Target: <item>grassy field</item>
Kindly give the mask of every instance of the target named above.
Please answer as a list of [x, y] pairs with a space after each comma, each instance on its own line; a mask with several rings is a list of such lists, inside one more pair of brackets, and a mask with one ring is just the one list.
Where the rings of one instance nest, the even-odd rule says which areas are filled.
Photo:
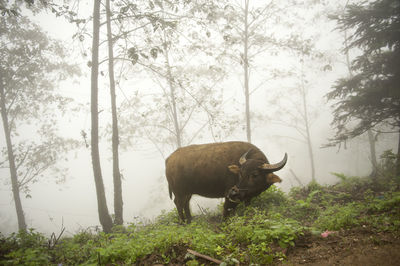
[[224, 265], [275, 264], [296, 265], [300, 264], [313, 265], [336, 265], [374, 265], [378, 264], [395, 265], [400, 261], [400, 229], [400, 177], [393, 176], [390, 165], [387, 161], [381, 168], [377, 177], [348, 177], [341, 174], [335, 174], [340, 181], [336, 185], [322, 186], [316, 183], [311, 183], [304, 187], [295, 187], [287, 194], [273, 186], [253, 200], [250, 206], [239, 205], [235, 215], [222, 222], [221, 207], [215, 211], [196, 216], [190, 225], [183, 225], [179, 223], [176, 211], [164, 212], [153, 222], [145, 224], [134, 224], [124, 227], [115, 227], [112, 235], [88, 230], [80, 232], [71, 237], [58, 238], [55, 234], [50, 239], [34, 230], [14, 234], [8, 237], [0, 236], [0, 265], [143, 265], [166, 264], [206, 265], [220, 263]]

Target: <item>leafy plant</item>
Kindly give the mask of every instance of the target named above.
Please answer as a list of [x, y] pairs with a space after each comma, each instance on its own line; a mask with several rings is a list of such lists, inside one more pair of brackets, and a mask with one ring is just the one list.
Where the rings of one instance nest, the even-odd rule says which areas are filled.
[[322, 212], [314, 224], [317, 228], [324, 230], [338, 230], [342, 228], [346, 229], [354, 226], [359, 225], [359, 220], [357, 219], [360, 213], [360, 209], [359, 209], [357, 204], [353, 203], [350, 203], [343, 206], [338, 205], [334, 205], [328, 208]]
[[21, 230], [18, 234], [13, 233], [9, 237], [1, 239], [2, 244], [1, 253], [5, 255], [1, 256], [4, 258], [2, 262], [6, 265], [40, 265], [49, 264], [49, 254], [45, 252], [47, 244], [46, 238], [42, 234], [35, 232], [32, 228], [28, 231]]
[[[187, 248], [223, 261], [223, 265], [250, 264], [270, 264], [285, 259], [285, 249], [296, 245], [296, 239], [308, 231], [317, 235], [326, 230], [344, 230], [360, 226], [371, 228], [376, 231], [398, 232], [400, 228], [400, 192], [388, 189], [384, 192], [374, 190], [374, 183], [365, 180], [370, 178], [347, 177], [334, 186], [324, 186], [313, 184], [303, 188], [295, 188], [287, 195], [277, 188], [272, 187], [251, 202], [250, 206], [241, 206], [236, 214], [222, 223], [216, 213], [210, 212], [197, 216], [191, 224], [180, 225], [176, 210], [162, 212], [154, 222], [137, 222], [126, 227], [120, 226], [114, 227], [112, 233], [106, 234], [101, 232], [88, 230], [76, 233], [75, 236], [62, 238], [51, 246], [45, 236], [32, 230], [5, 237], [0, 234], [0, 265], [38, 265], [61, 264], [65, 265], [130, 264], [177, 264], [182, 263]], [[202, 261], [187, 257], [189, 265], [199, 265]]]
[[[289, 246], [294, 246], [294, 240], [300, 235], [301, 235], [304, 229], [297, 221], [289, 218], [284, 218], [280, 213], [274, 213], [266, 214], [265, 212], [252, 208], [247, 212], [247, 216], [235, 217], [230, 220], [223, 228], [223, 230], [227, 235], [227, 239], [230, 240], [233, 245], [239, 246], [248, 245], [246, 250], [250, 257], [250, 261], [253, 263], [258, 263], [263, 264], [272, 262], [276, 255], [271, 249], [271, 245], [278, 245], [282, 248], [285, 248]], [[242, 261], [245, 258], [241, 257]]]
[[278, 188], [274, 185], [272, 185], [272, 186], [262, 193], [259, 196], [252, 199], [251, 206], [260, 208], [267, 209], [271, 208], [273, 205], [276, 206], [283, 204], [285, 204], [287, 200], [287, 197], [283, 191]]

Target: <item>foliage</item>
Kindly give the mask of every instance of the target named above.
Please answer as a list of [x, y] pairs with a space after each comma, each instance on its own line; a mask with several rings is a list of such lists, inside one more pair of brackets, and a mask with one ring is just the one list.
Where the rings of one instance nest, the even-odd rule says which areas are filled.
[[47, 264], [49, 259], [49, 254], [46, 249], [46, 238], [42, 234], [35, 232], [32, 228], [28, 231], [24, 231], [22, 230], [18, 233], [14, 233], [10, 236], [6, 238], [2, 236], [1, 242], [0, 257], [3, 264], [8, 265], [40, 265]]
[[[6, 109], [11, 137], [13, 141], [13, 150], [17, 167], [20, 189], [29, 197], [29, 185], [39, 179], [45, 171], [50, 169], [57, 182], [62, 182], [66, 176], [66, 171], [55, 163], [61, 160], [65, 160], [67, 152], [79, 145], [78, 141], [61, 137], [58, 130], [59, 115], [64, 115], [72, 110], [77, 110], [72, 107], [72, 99], [65, 97], [56, 90], [58, 83], [72, 76], [81, 74], [79, 68], [75, 65], [66, 62], [67, 52], [59, 41], [50, 38], [43, 32], [39, 26], [31, 22], [28, 18], [20, 16], [0, 16], [0, 30], [2, 37], [0, 43], [0, 55], [2, 59], [0, 63], [1, 77], [0, 77], [4, 91], [4, 98], [2, 97]], [[5, 162], [8, 158], [7, 150], [3, 147], [1, 154]], [[26, 135], [20, 134], [24, 130], [30, 133], [28, 139]], [[38, 138], [32, 138], [33, 134], [37, 134]]]
[[[275, 257], [279, 257], [280, 255], [272, 251], [272, 244], [277, 244], [282, 248], [286, 248], [289, 246], [294, 246], [294, 241], [296, 237], [302, 234], [303, 228], [298, 222], [290, 218], [284, 218], [280, 213], [272, 213], [268, 214], [255, 208], [250, 208], [245, 216], [235, 217], [230, 220], [222, 229], [228, 234], [227, 237], [231, 242], [230, 248], [234, 250], [230, 251], [233, 252], [242, 263], [249, 259], [251, 263], [259, 263], [263, 264], [272, 262]], [[246, 258], [245, 254], [249, 254], [249, 258]], [[242, 246], [248, 246], [243, 249]]]
[[[280, 206], [284, 204], [288, 201], [287, 197], [283, 191], [278, 188], [274, 185], [273, 184], [270, 188], [251, 200], [251, 206], [257, 208], [261, 209], [265, 209], [267, 210], [275, 207], [276, 206]], [[240, 204], [237, 209], [236, 212], [240, 214], [244, 214], [246, 210], [246, 208], [245, 204]]]
[[7, 0], [5, 1], [0, 1], [0, 15], [3, 16], [17, 16], [21, 15], [21, 5], [25, 4], [26, 7], [30, 9], [34, 12], [38, 12], [41, 8], [46, 8], [50, 5], [54, 5], [51, 1], [45, 0], [17, 0], [9, 1], [11, 0]]
[[350, 203], [343, 206], [339, 205], [334, 205], [328, 208], [324, 211], [321, 214], [315, 222], [314, 225], [316, 227], [323, 230], [332, 230], [347, 229], [359, 224], [357, 217], [360, 212], [357, 207], [354, 203]]
[[317, 203], [313, 202], [313, 199], [315, 202], [315, 197], [313, 197], [322, 191], [318, 190], [314, 190], [308, 194], [307, 198], [303, 199], [292, 200], [290, 205], [289, 207], [291, 215], [295, 218], [305, 222], [305, 221], [309, 221], [309, 222], [315, 219], [319, 214], [319, 208]]
[[381, 176], [381, 178], [377, 180], [382, 183], [381, 184], [381, 185], [386, 186], [388, 189], [393, 190], [399, 189], [400, 185], [400, 176], [398, 172], [397, 173], [398, 161], [398, 155], [394, 154], [391, 149], [390, 150], [384, 151], [380, 158], [381, 159], [379, 164], [378, 165], [378, 170]]
[[[228, 133], [233, 127], [225, 119], [222, 107], [223, 93], [218, 84], [226, 74], [215, 59], [215, 47], [214, 40], [206, 33], [207, 27], [203, 20], [206, 13], [200, 1], [141, 1], [134, 3], [127, 1], [117, 1], [113, 4], [112, 17], [113, 27], [122, 33], [115, 36], [116, 67], [121, 67], [121, 82], [125, 79], [131, 79], [127, 70], [132, 70], [135, 75], [139, 72], [153, 81], [146, 89], [141, 88], [128, 95], [120, 107], [121, 143], [122, 148], [128, 147], [134, 143], [138, 137], [145, 138], [151, 141], [161, 153], [188, 144], [208, 133], [216, 139], [222, 138], [221, 134]], [[203, 6], [214, 5], [209, 0]]]
[[[378, 0], [373, 2], [365, 2], [355, 5], [349, 5], [343, 17], [336, 18], [341, 30], [354, 30], [349, 39], [349, 49], [361, 49], [363, 53], [352, 60], [351, 69], [354, 74], [347, 78], [338, 79], [332, 92], [327, 94], [327, 99], [337, 101], [334, 105], [334, 119], [332, 123], [336, 126], [336, 135], [332, 142], [334, 144], [359, 135], [378, 124], [387, 124], [398, 129], [400, 121], [400, 115], [398, 107], [400, 99], [399, 81], [400, 73], [399, 63], [400, 53], [400, 38], [397, 30], [400, 26], [400, 3], [396, 0]], [[352, 129], [348, 127], [356, 123]]]
[[171, 224], [175, 224], [179, 223], [179, 216], [177, 211], [175, 208], [175, 210], [168, 212], [167, 212], [164, 210], [162, 210], [161, 214], [158, 216], [156, 220], [157, 224], [167, 225]]
[[368, 178], [352, 177], [348, 177], [343, 174], [337, 173], [331, 173], [334, 175], [339, 178], [340, 178], [341, 182], [340, 182], [334, 187], [338, 190], [342, 192], [351, 193], [356, 192], [360, 192], [372, 186], [373, 180]]
[[338, 184], [325, 186], [312, 182], [306, 187], [292, 189], [288, 195], [274, 186], [261, 194], [247, 206], [239, 206], [237, 213], [225, 221], [221, 221], [220, 210], [218, 214], [211, 212], [197, 216], [191, 224], [187, 225], [180, 224], [176, 210], [164, 212], [153, 222], [131, 224], [126, 227], [118, 226], [109, 234], [86, 231], [80, 232], [71, 237], [62, 238], [56, 245], [51, 246], [43, 235], [32, 230], [26, 233], [14, 234], [8, 237], [0, 236], [0, 265], [11, 265], [64, 264], [68, 265], [85, 264], [169, 264], [181, 264], [184, 260], [189, 265], [202, 265], [201, 261], [186, 252], [187, 248], [223, 261], [223, 265], [248, 264], [272, 264], [285, 259], [285, 250], [295, 246], [298, 237], [310, 231], [318, 234], [326, 230], [344, 231], [359, 227], [368, 228], [376, 232], [384, 231], [398, 233], [400, 229], [400, 192], [389, 185], [381, 187], [379, 191], [374, 190], [374, 184], [369, 177], [348, 177], [342, 174], [335, 174], [341, 178]]

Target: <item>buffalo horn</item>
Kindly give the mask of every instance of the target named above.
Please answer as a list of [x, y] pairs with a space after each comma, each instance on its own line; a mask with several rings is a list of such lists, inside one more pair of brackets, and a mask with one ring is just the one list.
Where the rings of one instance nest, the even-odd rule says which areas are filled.
[[242, 165], [246, 162], [246, 158], [248, 154], [251, 150], [250, 148], [249, 150], [240, 157], [239, 161], [240, 165]]
[[285, 153], [283, 160], [280, 162], [275, 164], [271, 164], [265, 163], [258, 167], [265, 170], [276, 171], [277, 171], [283, 168], [285, 165], [287, 161], [287, 154]]

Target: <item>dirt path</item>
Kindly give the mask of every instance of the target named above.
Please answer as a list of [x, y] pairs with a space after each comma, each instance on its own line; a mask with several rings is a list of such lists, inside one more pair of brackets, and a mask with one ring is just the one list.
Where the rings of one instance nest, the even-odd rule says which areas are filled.
[[298, 240], [296, 246], [287, 252], [287, 260], [281, 264], [285, 265], [344, 265], [359, 266], [380, 265], [385, 266], [396, 265], [400, 265], [400, 237], [391, 233], [374, 233], [368, 230], [362, 229], [348, 231], [338, 232], [332, 234], [325, 238], [318, 236], [307, 235]]
[[[327, 265], [364, 266], [400, 266], [400, 235], [398, 234], [380, 232], [376, 233], [365, 228], [357, 229], [331, 233], [328, 237], [324, 238], [319, 235], [306, 235], [297, 240], [295, 247], [289, 249], [284, 251], [288, 259], [282, 262], [276, 261], [271, 265], [304, 265], [323, 266]], [[174, 246], [170, 251], [177, 256], [167, 265], [185, 265], [186, 260], [187, 248], [183, 246]], [[152, 254], [138, 262], [137, 265], [163, 265], [156, 262], [161, 260], [161, 255]], [[196, 258], [200, 265], [218, 265], [207, 260], [200, 258]]]

